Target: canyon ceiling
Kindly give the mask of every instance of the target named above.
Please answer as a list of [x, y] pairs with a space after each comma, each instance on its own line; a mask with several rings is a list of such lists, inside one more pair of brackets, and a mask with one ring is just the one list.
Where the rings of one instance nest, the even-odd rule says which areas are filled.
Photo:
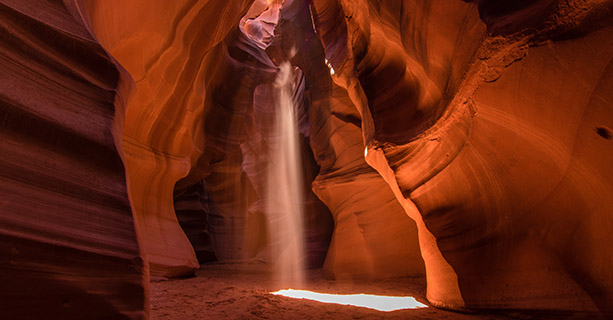
[[58, 319], [107, 318], [147, 319], [149, 280], [193, 275], [201, 262], [267, 260], [265, 195], [268, 180], [264, 174], [273, 142], [268, 138], [275, 107], [274, 81], [281, 61], [290, 61], [297, 79], [293, 97], [299, 116], [308, 265], [335, 279], [377, 279], [426, 274], [428, 300], [434, 306], [456, 310], [525, 309], [613, 314], [613, 54], [613, 0], [448, 0], [292, 0], [267, 2], [263, 0], [0, 0], [0, 299], [4, 313], [14, 319], [34, 319], [52, 315]]

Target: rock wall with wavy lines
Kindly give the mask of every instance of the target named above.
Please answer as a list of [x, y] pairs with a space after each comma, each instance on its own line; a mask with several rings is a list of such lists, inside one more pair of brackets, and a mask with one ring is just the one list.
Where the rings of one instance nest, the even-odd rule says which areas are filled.
[[[0, 159], [0, 216], [2, 301], [9, 301], [16, 318], [35, 318], [50, 312], [64, 318], [81, 318], [94, 310], [102, 317], [147, 318], [147, 279], [191, 275], [201, 261], [266, 260], [265, 172], [275, 97], [272, 86], [279, 62], [289, 60], [301, 75], [293, 97], [299, 110], [309, 264], [338, 279], [382, 278], [426, 273], [429, 301], [436, 306], [453, 309], [529, 309], [613, 314], [613, 250], [608, 245], [613, 239], [612, 102], [613, 2], [608, 0], [460, 1], [296, 0], [292, 1], [208, 0], [152, 1], [84, 0], [24, 1], [0, 0], [0, 102], [0, 148], [5, 156]], [[28, 299], [39, 301], [39, 309], [28, 308]]]
[[193, 249], [178, 222], [173, 206], [173, 194], [175, 183], [188, 174], [199, 158], [205, 152], [204, 129], [205, 97], [212, 95], [212, 88], [217, 87], [224, 79], [225, 69], [219, 67], [224, 60], [227, 50], [222, 41], [231, 30], [236, 27], [251, 1], [246, 0], [226, 1], [129, 1], [98, 1], [82, 0], [82, 8], [91, 23], [92, 30], [103, 47], [125, 68], [134, 82], [134, 87], [123, 95], [128, 96], [123, 137], [128, 185], [136, 219], [143, 236], [143, 247], [148, 256], [151, 273], [153, 277], [170, 277], [192, 274], [199, 264]]
[[127, 192], [120, 145], [115, 145], [121, 138], [121, 115], [124, 106], [116, 98], [116, 92], [127, 85], [120, 78], [120, 71], [112, 59], [89, 33], [74, 4], [60, 1], [7, 1], [0, 1], [0, 159], [0, 300], [2, 319], [73, 319], [96, 318], [133, 319], [146, 317], [148, 307], [148, 271], [145, 259], [140, 250]]
[[296, 1], [283, 8], [273, 41], [267, 51], [279, 60], [288, 58], [305, 73], [305, 95], [308, 101], [310, 130], [310, 143], [315, 159], [320, 166], [318, 174], [312, 183], [313, 191], [328, 207], [334, 219], [334, 230], [323, 267], [326, 274], [337, 279], [351, 280], [386, 278], [423, 274], [423, 265], [417, 241], [417, 232], [414, 222], [408, 218], [381, 176], [364, 162], [364, 147], [361, 131], [360, 115], [344, 89], [333, 83], [330, 69], [326, 66], [323, 47], [314, 30], [308, 2]]
[[417, 223], [428, 282], [428, 299], [435, 305], [452, 309], [513, 308], [612, 313], [613, 270], [610, 266], [613, 251], [605, 244], [611, 241], [611, 172], [607, 165], [613, 158], [609, 133], [612, 121], [610, 79], [612, 5], [610, 1], [520, 2], [479, 1], [477, 5], [458, 1], [445, 6], [426, 1], [381, 2], [375, 1], [314, 1], [318, 31], [326, 50], [326, 57], [336, 72], [335, 82], [346, 89], [362, 117], [362, 133], [366, 146], [366, 161], [383, 176], [410, 217]]

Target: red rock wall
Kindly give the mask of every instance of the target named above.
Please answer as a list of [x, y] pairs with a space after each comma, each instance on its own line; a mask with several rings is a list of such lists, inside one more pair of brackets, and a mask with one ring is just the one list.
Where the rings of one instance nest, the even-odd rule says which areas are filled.
[[[338, 279], [370, 279], [399, 277], [423, 273], [423, 264], [417, 239], [417, 230], [415, 224], [406, 214], [381, 176], [364, 161], [363, 154], [364, 146], [359, 125], [354, 121], [359, 119], [359, 115], [342, 88], [334, 85], [329, 105], [322, 103], [318, 105], [324, 109], [330, 108], [327, 113], [319, 114], [321, 127], [318, 131], [319, 135], [313, 137], [314, 147], [320, 157], [321, 163], [329, 165], [323, 167], [313, 185], [313, 189], [335, 216], [335, 228], [324, 268], [326, 272]], [[317, 142], [322, 143], [315, 147]]]
[[314, 31], [308, 1], [296, 1], [283, 8], [272, 45], [267, 50], [274, 56], [290, 58], [293, 63], [304, 70], [310, 123], [310, 144], [320, 169], [316, 179], [312, 183], [313, 191], [327, 205], [334, 219], [334, 231], [323, 269], [330, 276], [340, 279], [392, 278], [423, 273], [423, 261], [420, 256], [415, 225], [408, 217], [381, 176], [364, 161], [364, 147], [361, 131], [360, 115], [344, 89], [334, 84], [330, 72], [325, 63], [323, 47]]
[[[564, 309], [612, 312], [613, 290], [613, 250], [603, 244], [612, 240], [609, 230], [612, 225], [613, 199], [612, 172], [608, 164], [613, 158], [610, 140], [598, 134], [598, 127], [610, 127], [613, 122], [611, 58], [613, 51], [610, 11], [607, 26], [590, 27], [588, 32], [570, 37], [564, 33], [537, 44], [533, 42], [522, 48], [524, 57], [504, 69], [497, 80], [486, 79], [471, 96], [474, 110], [466, 145], [450, 165], [409, 195], [424, 214], [437, 211], [440, 216], [425, 223], [433, 230], [440, 230], [439, 245], [450, 264], [454, 265], [466, 304], [475, 307]], [[590, 12], [599, 14], [610, 10], [598, 5]], [[593, 15], [588, 23], [605, 23]], [[462, 217], [461, 221], [448, 218], [443, 222], [441, 216]], [[468, 265], [463, 261], [477, 261], [477, 265]], [[461, 189], [457, 187], [457, 180], [463, 181]], [[484, 48], [490, 49], [492, 44], [486, 43]], [[456, 225], [453, 231], [447, 225]]]
[[173, 195], [175, 212], [179, 223], [182, 229], [186, 234], [194, 250], [199, 263], [204, 263], [217, 261], [216, 254], [211, 242], [211, 234], [209, 220], [209, 216], [213, 214], [215, 209], [204, 181], [202, 181], [193, 185], [186, 189], [177, 192]]
[[610, 313], [613, 283], [612, 254], [607, 245], [611, 240], [611, 170], [603, 163], [610, 163], [610, 130], [612, 118], [610, 105], [611, 1], [553, 3], [549, 1], [520, 3], [481, 1], [476, 5], [458, 2], [441, 5], [429, 2], [314, 1], [317, 28], [325, 48], [327, 58], [336, 72], [335, 82], [346, 89], [361, 114], [363, 139], [368, 147], [366, 161], [383, 176], [408, 214], [417, 223], [428, 282], [428, 299], [435, 305], [450, 308], [514, 308], [566, 310]]
[[[211, 89], [210, 94], [206, 97], [204, 123], [206, 150], [188, 176], [177, 184], [178, 188], [198, 179], [205, 178], [216, 211], [211, 220], [212, 237], [220, 260], [254, 259], [270, 261], [267, 251], [269, 240], [266, 228], [266, 198], [268, 189], [267, 171], [270, 161], [270, 140], [274, 138], [272, 128], [277, 99], [273, 86], [277, 68], [260, 43], [253, 41], [244, 31], [242, 25], [233, 30], [224, 41], [224, 56], [215, 70], [219, 80]], [[309, 189], [318, 168], [313, 163], [312, 155], [307, 144], [303, 143], [301, 147], [303, 155], [301, 165], [303, 169], [305, 209], [306, 213], [307, 253], [308, 265], [320, 267], [328, 245], [330, 229], [329, 213]], [[297, 106], [304, 104], [303, 86], [298, 85], [294, 96]], [[303, 115], [299, 121], [302, 127], [308, 127], [308, 121]], [[302, 130], [303, 139], [308, 139], [308, 130]]]
[[140, 319], [146, 316], [148, 301], [148, 274], [146, 262], [141, 255], [127, 194], [124, 169], [117, 142], [121, 139], [120, 122], [121, 104], [114, 106], [117, 88], [125, 85], [120, 79], [120, 72], [112, 60], [89, 33], [75, 5], [69, 1], [18, 1], [2, 0], [0, 4], [0, 157], [0, 291], [1, 317], [7, 319]]
[[121, 93], [128, 97], [123, 138], [129, 189], [138, 226], [142, 232], [144, 249], [148, 256], [153, 277], [168, 277], [192, 274], [199, 265], [194, 251], [178, 222], [173, 207], [173, 191], [176, 182], [190, 172], [191, 167], [195, 166], [204, 149], [204, 127], [203, 123], [204, 99], [211, 92], [207, 91], [221, 80], [215, 68], [223, 58], [223, 47], [220, 43], [231, 29], [236, 26], [249, 5], [249, 0], [223, 1], [129, 1], [106, 1], [82, 0], [82, 9], [91, 22], [92, 30], [101, 44], [128, 72], [135, 83], [133, 89]]
[[[305, 175], [313, 190], [331, 211], [335, 226], [330, 246], [326, 249], [330, 228], [329, 214], [314, 197], [307, 201], [310, 252], [316, 266], [327, 249], [324, 271], [337, 278], [379, 278], [427, 272], [428, 298], [435, 306], [457, 309], [529, 309], [613, 313], [612, 225], [613, 193], [611, 162], [613, 21], [612, 1], [430, 1], [320, 0], [287, 2], [275, 31], [263, 30], [261, 36], [272, 44], [265, 51], [238, 27], [268, 5], [260, 0], [248, 11], [251, 1], [29, 1], [1, 0], [1, 4], [0, 147], [5, 155], [0, 161], [2, 264], [2, 301], [8, 301], [13, 318], [40, 318], [39, 311], [65, 318], [82, 318], [94, 311], [101, 317], [146, 317], [148, 266], [153, 277], [190, 275], [199, 265], [192, 242], [202, 257], [213, 252], [222, 260], [259, 256], [266, 244], [261, 192], [266, 187], [262, 172], [267, 144], [262, 138], [274, 98], [268, 87], [275, 77], [275, 63], [287, 58], [304, 73], [304, 82], [294, 96], [301, 110]], [[178, 215], [208, 212], [211, 246], [200, 246], [208, 234], [180, 226]], [[204, 209], [201, 188], [205, 178], [213, 209]], [[28, 308], [33, 298], [41, 308]]]

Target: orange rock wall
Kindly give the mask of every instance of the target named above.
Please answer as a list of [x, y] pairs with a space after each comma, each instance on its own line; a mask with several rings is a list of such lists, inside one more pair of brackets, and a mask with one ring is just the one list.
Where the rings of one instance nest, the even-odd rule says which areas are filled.
[[479, 1], [477, 5], [459, 2], [444, 6], [418, 1], [388, 2], [364, 1], [314, 1], [317, 28], [326, 49], [326, 56], [336, 72], [335, 82], [346, 89], [361, 114], [363, 137], [367, 146], [366, 161], [384, 177], [409, 216], [417, 222], [428, 282], [428, 299], [435, 305], [450, 308], [509, 308], [550, 309], [610, 313], [613, 273], [609, 263], [612, 253], [605, 244], [611, 241], [611, 172], [604, 163], [613, 158], [609, 152], [611, 120], [609, 70], [612, 11], [610, 1], [556, 3], [551, 1], [515, 4], [509, 2]]
[[366, 279], [389, 278], [423, 273], [423, 261], [420, 255], [415, 224], [408, 217], [381, 176], [364, 162], [364, 146], [361, 131], [360, 115], [344, 89], [333, 83], [330, 70], [326, 67], [323, 46], [314, 31], [310, 13], [309, 2], [296, 1], [281, 10], [281, 16], [272, 45], [267, 50], [274, 56], [284, 56], [304, 71], [306, 84], [305, 93], [308, 102], [310, 130], [310, 144], [319, 167], [319, 173], [312, 183], [313, 192], [328, 206], [334, 219], [334, 230], [323, 270], [329, 275], [338, 279]]
[[173, 191], [175, 183], [187, 174], [203, 151], [204, 145], [203, 121], [204, 101], [208, 87], [213, 85], [219, 79], [211, 69], [222, 59], [223, 46], [219, 44], [229, 31], [235, 27], [249, 5], [249, 0], [237, 1], [133, 1], [129, 2], [84, 0], [80, 3], [83, 11], [89, 18], [94, 33], [101, 44], [127, 71], [135, 83], [130, 92], [122, 92], [127, 98], [123, 139], [128, 185], [138, 226], [142, 233], [144, 249], [148, 256], [152, 276], [166, 277], [192, 274], [198, 263], [192, 247], [178, 223], [173, 206]]
[[[267, 145], [264, 139], [275, 104], [270, 85], [276, 76], [276, 63], [288, 58], [305, 75], [293, 96], [300, 107], [309, 251], [313, 267], [323, 263], [325, 273], [340, 279], [381, 278], [426, 273], [430, 303], [452, 309], [531, 309], [613, 314], [613, 250], [608, 245], [613, 239], [612, 109], [613, 1], [578, 1], [453, 1], [297, 0], [284, 4], [276, 30], [268, 24], [261, 34], [271, 44], [265, 49], [240, 29], [257, 30], [257, 24], [243, 24], [267, 7], [265, 1], [234, 0], [129, 1], [107, 0], [22, 1], [0, 0], [0, 121], [0, 148], [5, 156], [0, 161], [0, 217], [2, 301], [9, 301], [9, 313], [17, 319], [38, 318], [51, 311], [65, 319], [80, 318], [92, 311], [109, 318], [142, 318], [147, 316], [147, 278], [190, 275], [198, 266], [198, 258], [229, 260], [265, 257], [265, 213], [261, 208]], [[180, 225], [175, 212], [208, 216], [204, 224]], [[326, 205], [334, 221], [332, 240], [330, 215], [308, 188]], [[39, 309], [29, 308], [32, 298]]]

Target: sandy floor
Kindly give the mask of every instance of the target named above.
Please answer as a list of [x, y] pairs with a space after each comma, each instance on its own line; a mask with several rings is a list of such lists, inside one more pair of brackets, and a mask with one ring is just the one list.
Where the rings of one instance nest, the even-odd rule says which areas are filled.
[[[441, 310], [433, 307], [384, 312], [365, 308], [322, 303], [313, 301], [289, 298], [268, 294], [281, 288], [263, 265], [223, 264], [203, 265], [195, 277], [186, 279], [152, 282], [151, 297], [151, 318], [155, 320], [168, 319], [172, 320], [195, 319], [456, 319], [460, 320], [479, 319], [583, 319], [586, 317], [516, 313], [509, 312], [502, 314], [464, 314]], [[359, 283], [345, 282], [337, 282], [323, 279], [318, 269], [307, 274], [307, 289], [319, 292], [346, 294], [360, 293], [403, 296], [412, 296], [422, 303], [428, 304], [425, 298], [425, 279], [420, 277]]]

